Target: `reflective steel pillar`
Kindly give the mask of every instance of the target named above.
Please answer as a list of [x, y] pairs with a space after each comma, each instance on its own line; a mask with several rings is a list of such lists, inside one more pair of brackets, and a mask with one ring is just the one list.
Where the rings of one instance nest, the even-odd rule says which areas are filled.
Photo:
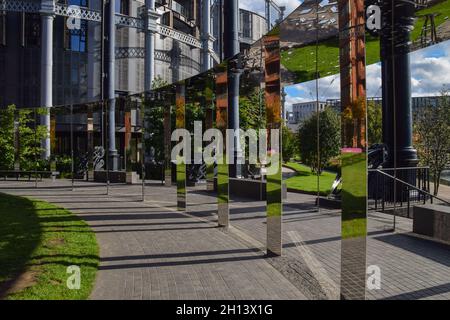
[[[214, 108], [213, 95], [214, 85], [212, 76], [209, 72], [205, 79], [206, 83], [205, 84], [205, 90], [204, 94], [205, 104], [205, 131], [213, 128], [214, 118]], [[206, 164], [206, 191], [214, 191], [214, 164]]]
[[365, 299], [366, 267], [367, 206], [367, 155], [366, 122], [367, 118], [366, 101], [365, 56], [365, 19], [364, 0], [340, 0], [338, 4], [339, 10], [339, 26], [341, 85], [341, 117], [342, 147], [341, 151], [342, 167], [342, 201], [341, 232], [342, 236], [341, 245], [341, 299]]
[[172, 135], [171, 128], [171, 106], [167, 105], [164, 109], [164, 121], [163, 119], [164, 134], [164, 185], [169, 188], [172, 184], [172, 173], [171, 150], [171, 133]]
[[[267, 254], [278, 256], [282, 254], [282, 185], [281, 154], [282, 150], [281, 145], [281, 139], [282, 121], [281, 116], [282, 112], [281, 103], [281, 84], [280, 61], [280, 38], [278, 30], [274, 30], [264, 37], [265, 86], [266, 114], [268, 137], [268, 146], [267, 151], [269, 155], [270, 163], [268, 163], [266, 185], [267, 209]], [[274, 140], [272, 136], [275, 130], [279, 131], [278, 141]], [[275, 145], [271, 144], [275, 141]]]
[[216, 152], [217, 170], [217, 186], [218, 208], [218, 223], [219, 227], [229, 227], [229, 168], [227, 160], [228, 159], [226, 135], [226, 131], [228, 127], [228, 82], [227, 63], [223, 63], [215, 69], [216, 83], [215, 85], [216, 89], [216, 128], [222, 132], [223, 144], [218, 146], [218, 151]]
[[[177, 190], [177, 206], [179, 211], [186, 211], [186, 163], [179, 157], [177, 160], [176, 170]], [[185, 86], [184, 81], [180, 83], [176, 84], [176, 129], [185, 129], [186, 124], [185, 121]], [[186, 154], [183, 154], [184, 158], [186, 157]], [[186, 152], [186, 150], [183, 151]]]

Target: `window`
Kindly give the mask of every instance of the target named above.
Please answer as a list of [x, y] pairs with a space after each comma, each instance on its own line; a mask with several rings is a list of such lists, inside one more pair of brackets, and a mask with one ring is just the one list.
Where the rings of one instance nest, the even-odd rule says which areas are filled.
[[40, 34], [41, 24], [40, 15], [38, 14], [26, 13], [22, 13], [22, 46], [29, 47], [40, 47]]
[[130, 11], [129, 0], [116, 0], [115, 5], [116, 6], [115, 11], [118, 13], [125, 15], [130, 15]]
[[251, 38], [252, 36], [252, 17], [251, 13], [246, 11], [242, 11], [240, 17], [241, 22], [240, 25], [241, 33], [242, 37], [247, 38]]

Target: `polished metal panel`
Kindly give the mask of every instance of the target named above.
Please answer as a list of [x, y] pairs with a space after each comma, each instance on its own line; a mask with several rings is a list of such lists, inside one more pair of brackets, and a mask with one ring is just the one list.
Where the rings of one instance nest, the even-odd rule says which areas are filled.
[[[204, 97], [205, 105], [204, 104], [205, 112], [205, 131], [213, 128], [214, 124], [214, 73], [208, 72], [206, 76], [205, 83]], [[206, 191], [214, 191], [214, 164], [206, 164]]]
[[[183, 161], [181, 156], [178, 156], [176, 167], [177, 193], [177, 207], [179, 211], [186, 211], [186, 165], [185, 161]], [[175, 100], [176, 108], [176, 129], [185, 129], [186, 125], [185, 116], [185, 86], [184, 82], [180, 82], [176, 84], [176, 102]]]
[[364, 0], [340, 0], [338, 4], [339, 9], [341, 88], [341, 124], [342, 146], [341, 153], [342, 169], [342, 204], [341, 227], [342, 238], [341, 245], [341, 299], [365, 299], [366, 269], [367, 206], [367, 137], [366, 122], [367, 116], [366, 99], [365, 52], [365, 35]]
[[265, 75], [266, 122], [268, 135], [268, 147], [267, 151], [273, 161], [267, 165], [270, 167], [276, 165], [276, 170], [270, 169], [267, 175], [267, 184], [266, 188], [267, 192], [267, 255], [282, 255], [282, 181], [281, 158], [281, 134], [279, 135], [278, 150], [271, 143], [271, 130], [282, 130], [281, 109], [281, 95], [280, 54], [280, 37], [279, 30], [275, 29], [263, 38], [264, 50]]
[[171, 151], [171, 105], [166, 105], [163, 112], [164, 120], [163, 118], [164, 136], [164, 175], [163, 180], [164, 178], [164, 185], [169, 188], [172, 184], [172, 174]]
[[[229, 168], [227, 162], [226, 142], [224, 142], [222, 146], [223, 150], [223, 157], [216, 157], [217, 163], [217, 186], [218, 208], [218, 225], [221, 227], [228, 227], [229, 223]], [[226, 137], [225, 133], [228, 126], [228, 79], [227, 64], [218, 65], [215, 69], [216, 107], [216, 128], [221, 130], [223, 137]]]

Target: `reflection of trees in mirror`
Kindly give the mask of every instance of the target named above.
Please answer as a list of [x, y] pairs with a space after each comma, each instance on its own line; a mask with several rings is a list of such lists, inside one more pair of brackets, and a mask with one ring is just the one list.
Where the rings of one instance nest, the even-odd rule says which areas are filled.
[[[320, 155], [317, 154], [317, 113], [314, 114], [309, 118], [303, 122], [298, 131], [298, 141], [300, 158], [302, 163], [310, 167], [313, 172], [320, 173], [328, 164], [332, 158], [337, 157], [340, 153], [341, 138], [340, 129], [340, 122], [338, 114], [331, 108], [328, 107], [320, 113], [319, 126], [320, 137], [319, 141], [320, 151]], [[317, 159], [319, 155], [319, 169], [317, 166], [318, 162]]]
[[421, 165], [429, 166], [434, 184], [434, 194], [437, 195], [439, 190], [440, 180], [442, 172], [446, 167], [450, 165], [450, 92], [447, 90], [443, 90], [436, 106], [429, 106], [423, 108], [415, 114], [414, 134], [415, 146], [417, 148]]
[[295, 133], [290, 130], [286, 125], [283, 125], [282, 130], [282, 156], [283, 162], [287, 162], [289, 161], [296, 155], [297, 151], [297, 141]]
[[240, 128], [244, 130], [266, 128], [265, 117], [266, 109], [265, 105], [264, 92], [258, 88], [255, 88], [254, 90], [245, 95], [241, 94], [239, 98], [240, 124]]
[[381, 104], [373, 101], [369, 101], [367, 106], [368, 120], [368, 144], [369, 146], [382, 143], [382, 109]]
[[155, 161], [164, 161], [164, 127], [163, 123], [164, 115], [164, 107], [154, 106], [156, 107], [152, 107], [147, 109], [145, 113], [145, 123], [149, 124], [146, 130], [146, 137], [144, 140], [145, 149], [148, 150], [153, 149], [153, 156]]
[[365, 97], [359, 97], [344, 108], [342, 115], [343, 127], [343, 143], [345, 147], [359, 148], [366, 145], [365, 137], [366, 125], [366, 101]]

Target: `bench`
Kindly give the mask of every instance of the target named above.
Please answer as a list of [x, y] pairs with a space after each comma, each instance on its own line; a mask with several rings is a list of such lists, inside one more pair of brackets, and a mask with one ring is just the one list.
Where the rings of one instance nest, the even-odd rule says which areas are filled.
[[413, 232], [417, 234], [426, 236], [435, 239], [446, 242], [450, 242], [450, 206], [441, 205], [433, 204], [428, 204], [424, 205], [418, 205], [413, 207]]
[[6, 182], [7, 177], [11, 176], [15, 176], [17, 182], [21, 176], [28, 176], [28, 180], [30, 181], [32, 176], [35, 175], [40, 177], [40, 180], [42, 180], [44, 176], [50, 176], [54, 180], [60, 173], [56, 171], [32, 171], [12, 170], [0, 170], [0, 176], [4, 176], [3, 177]]

